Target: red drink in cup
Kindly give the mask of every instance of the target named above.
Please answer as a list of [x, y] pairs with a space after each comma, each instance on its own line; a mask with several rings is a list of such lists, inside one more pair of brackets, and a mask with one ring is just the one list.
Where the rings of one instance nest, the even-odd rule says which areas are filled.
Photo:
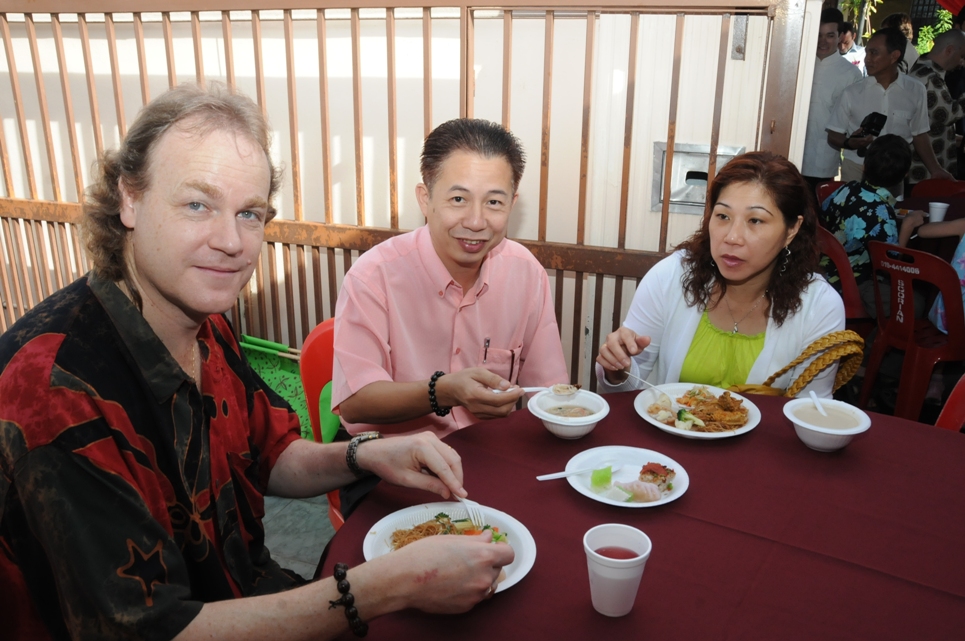
[[617, 617], [627, 615], [633, 607], [646, 562], [649, 557], [652, 546], [649, 536], [635, 528], [622, 524], [603, 524], [590, 529], [584, 536], [584, 549], [586, 554], [592, 604], [597, 611], [607, 616]]

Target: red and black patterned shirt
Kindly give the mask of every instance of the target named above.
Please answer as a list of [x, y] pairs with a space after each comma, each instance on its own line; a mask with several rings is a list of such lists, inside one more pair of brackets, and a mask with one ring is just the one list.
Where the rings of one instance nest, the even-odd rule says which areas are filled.
[[0, 622], [14, 638], [171, 639], [196, 616], [205, 602], [278, 592], [302, 583], [300, 577], [280, 568], [263, 545], [264, 496], [271, 470], [281, 452], [299, 436], [298, 416], [248, 366], [225, 318], [212, 315], [198, 333], [202, 359], [202, 391], [185, 373], [135, 307], [116, 285], [89, 275], [49, 297], [0, 337]]

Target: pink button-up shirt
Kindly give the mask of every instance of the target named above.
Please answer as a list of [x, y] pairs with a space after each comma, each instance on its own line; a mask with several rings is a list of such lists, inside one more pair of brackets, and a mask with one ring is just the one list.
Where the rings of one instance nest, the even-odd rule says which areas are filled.
[[[361, 256], [345, 277], [336, 308], [332, 401], [333, 409], [367, 385], [379, 381], [409, 382], [428, 379], [435, 371], [453, 372], [472, 367], [484, 367], [504, 378], [524, 386], [546, 386], [568, 380], [547, 274], [529, 250], [507, 238], [487, 254], [474, 287], [466, 293], [453, 279], [432, 246], [428, 228], [424, 227], [386, 241]], [[390, 431], [401, 434], [431, 430], [441, 436], [480, 420], [464, 408], [456, 407], [446, 418], [431, 414], [394, 425]], [[345, 425], [352, 434], [383, 427], [359, 423]]]

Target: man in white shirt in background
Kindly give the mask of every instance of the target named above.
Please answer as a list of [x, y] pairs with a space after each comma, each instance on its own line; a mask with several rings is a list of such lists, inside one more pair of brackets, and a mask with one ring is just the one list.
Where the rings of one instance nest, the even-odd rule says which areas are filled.
[[862, 76], [859, 70], [838, 54], [838, 41], [840, 25], [843, 20], [841, 11], [829, 7], [821, 12], [815, 65], [808, 116], [804, 151], [801, 172], [812, 188], [836, 177], [840, 168], [840, 151], [828, 145], [826, 129], [834, 107], [845, 88], [861, 80]]
[[857, 36], [853, 24], [849, 22], [844, 22], [841, 24], [838, 48], [840, 55], [851, 64], [858, 68], [863, 76], [867, 75], [864, 59], [865, 55], [864, 47], [858, 45], [856, 41]]
[[[906, 39], [898, 29], [881, 29], [872, 36], [865, 51], [865, 61], [868, 77], [847, 87], [842, 93], [833, 111], [828, 126], [828, 142], [832, 147], [845, 149], [841, 175], [843, 181], [862, 180], [864, 158], [858, 152], [868, 147], [876, 137], [861, 130], [861, 123], [870, 113], [877, 112], [886, 116], [887, 120], [879, 134], [896, 134], [912, 144], [933, 178], [955, 179], [939, 165], [930, 143], [926, 91], [923, 85], [898, 71], [898, 65], [903, 57]], [[900, 189], [891, 192], [897, 195], [902, 193]]]

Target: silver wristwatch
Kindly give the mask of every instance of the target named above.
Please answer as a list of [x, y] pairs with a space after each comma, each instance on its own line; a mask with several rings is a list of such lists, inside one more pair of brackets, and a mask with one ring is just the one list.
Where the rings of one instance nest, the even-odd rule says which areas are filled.
[[357, 458], [357, 450], [359, 445], [367, 441], [384, 438], [379, 431], [367, 431], [354, 436], [350, 441], [346, 453], [346, 462], [349, 469], [355, 476], [360, 477], [366, 476], [371, 473], [365, 470], [358, 465]]

